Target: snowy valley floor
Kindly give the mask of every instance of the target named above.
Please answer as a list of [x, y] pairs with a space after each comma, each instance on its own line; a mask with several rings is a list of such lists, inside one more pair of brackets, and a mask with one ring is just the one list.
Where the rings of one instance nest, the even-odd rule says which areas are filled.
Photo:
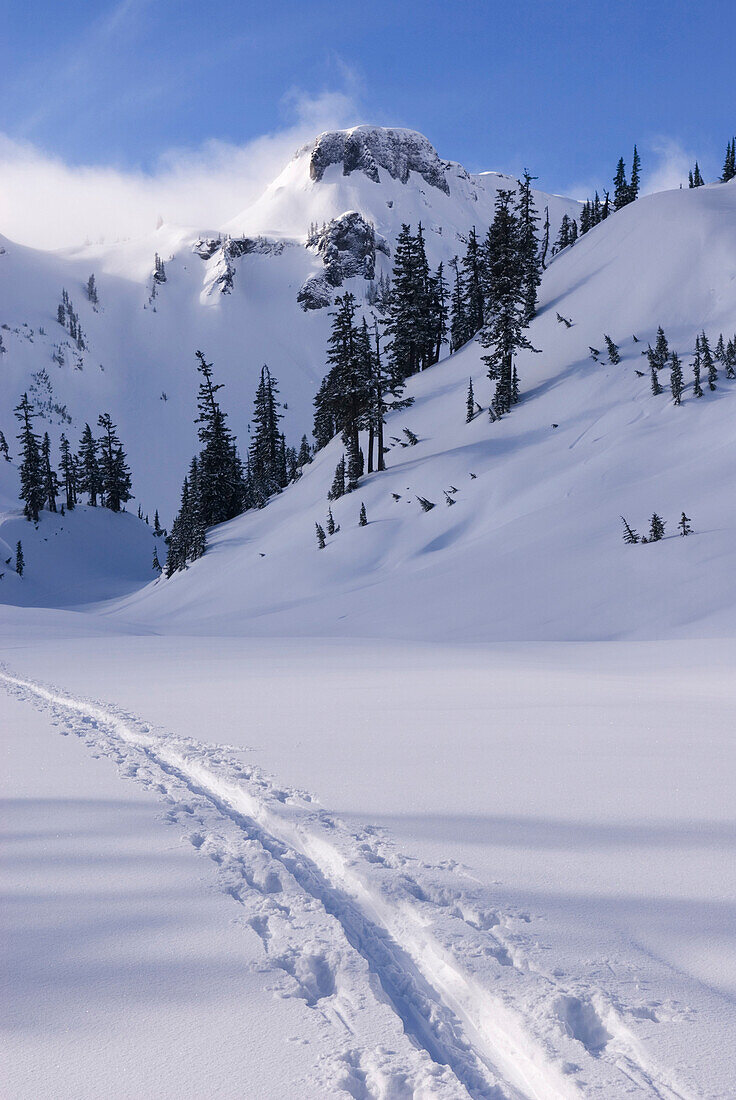
[[210, 639], [112, 633], [99, 616], [8, 612], [0, 648], [5, 919], [9, 921], [3, 1091], [14, 1097], [424, 1097], [721, 1100], [736, 1095], [733, 1043], [736, 1013], [736, 834], [731, 644], [712, 641], [442, 646], [360, 640]]

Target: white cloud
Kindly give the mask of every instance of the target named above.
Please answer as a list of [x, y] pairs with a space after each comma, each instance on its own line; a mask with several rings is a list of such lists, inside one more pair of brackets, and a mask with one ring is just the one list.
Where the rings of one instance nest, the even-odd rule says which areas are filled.
[[661, 137], [649, 142], [649, 149], [656, 159], [652, 168], [643, 172], [643, 190], [646, 194], [678, 188], [682, 184], [687, 187], [688, 173], [692, 168], [696, 157], [685, 149], [676, 139]]
[[154, 228], [159, 217], [172, 223], [212, 230], [235, 216], [253, 201], [299, 147], [322, 130], [351, 125], [357, 121], [357, 107], [352, 95], [335, 91], [314, 95], [292, 90], [285, 101], [291, 121], [277, 132], [260, 136], [240, 146], [212, 140], [195, 149], [174, 149], [164, 153], [151, 173], [100, 166], [70, 165], [30, 144], [18, 142], [0, 133], [0, 233], [14, 240], [39, 248], [52, 249], [103, 238], [110, 240], [142, 234]]

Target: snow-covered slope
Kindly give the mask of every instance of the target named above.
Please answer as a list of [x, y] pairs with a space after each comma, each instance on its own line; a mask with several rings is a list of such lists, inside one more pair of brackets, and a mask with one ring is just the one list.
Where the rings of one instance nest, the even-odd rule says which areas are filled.
[[[11, 409], [25, 389], [45, 411], [45, 425], [55, 439], [62, 430], [76, 440], [87, 420], [94, 425], [99, 411], [109, 411], [129, 452], [137, 503], [150, 515], [158, 507], [165, 523], [175, 511], [182, 479], [197, 443], [193, 422], [197, 384], [194, 353], [201, 347], [227, 388], [222, 395], [233, 429], [245, 447], [258, 371], [266, 361], [280, 384], [282, 401], [288, 406], [283, 426], [288, 441], [297, 445], [302, 433], [311, 431], [312, 401], [322, 375], [329, 324], [328, 307], [304, 309], [296, 297], [311, 276], [321, 288], [325, 304], [342, 289], [324, 284], [323, 253], [306, 245], [310, 228], [354, 210], [377, 235], [374, 275], [391, 271], [393, 242], [402, 222], [425, 224], [429, 259], [434, 265], [464, 250], [461, 238], [474, 224], [482, 234], [491, 221], [496, 190], [515, 181], [496, 175], [470, 176], [461, 166], [442, 161], [426, 139], [415, 133], [366, 127], [321, 135], [296, 155], [257, 203], [219, 231], [211, 227], [180, 228], [164, 225], [144, 238], [113, 245], [90, 245], [55, 254], [29, 249], [0, 238], [0, 368], [3, 382], [0, 427], [11, 443], [16, 431]], [[83, 331], [85, 348], [80, 350], [56, 316], [63, 289], [67, 290]], [[579, 203], [535, 193], [541, 212], [548, 205], [554, 234], [564, 213], [575, 214]], [[367, 288], [366, 267], [348, 264], [342, 286], [364, 302]], [[94, 272], [100, 299], [97, 308], [88, 301], [84, 286]], [[164, 261], [166, 281], [153, 284], [154, 255]]]
[[[314, 522], [324, 522], [334, 467], [342, 451], [338, 439], [319, 454], [300, 482], [260, 513], [247, 515], [211, 533], [209, 553], [187, 572], [127, 600], [119, 613], [179, 631], [195, 623], [220, 632], [317, 633], [476, 639], [607, 638], [710, 632], [733, 634], [736, 608], [736, 580], [731, 566], [736, 516], [730, 484], [736, 449], [736, 384], [720, 376], [717, 390], [696, 401], [689, 387], [681, 407], [673, 407], [663, 371], [664, 394], [653, 397], [641, 353], [660, 325], [684, 360], [687, 378], [696, 335], [703, 327], [712, 338], [736, 331], [736, 184], [648, 196], [602, 224], [554, 261], [544, 277], [539, 315], [532, 325], [531, 340], [542, 352], [518, 357], [524, 399], [508, 418], [492, 424], [485, 413], [464, 424], [466, 387], [472, 375], [478, 399], [487, 405], [491, 391], [476, 344], [410, 381], [414, 407], [393, 417], [386, 435], [397, 440], [387, 459], [389, 470], [363, 478], [358, 492], [336, 501], [332, 511], [342, 530], [319, 553], [314, 537]], [[655, 510], [666, 518], [668, 539], [655, 545], [628, 547], [621, 542], [621, 514], [644, 534]], [[593, 363], [588, 345], [602, 348], [604, 332], [620, 345], [622, 362], [616, 366]], [[675, 538], [681, 511], [693, 519], [695, 538]], [[404, 426], [419, 436], [418, 446], [401, 446]], [[365, 502], [370, 525], [357, 527], [360, 503]], [[419, 496], [437, 504], [431, 512], [422, 512]], [[573, 322], [570, 329], [556, 320], [558, 311]]]

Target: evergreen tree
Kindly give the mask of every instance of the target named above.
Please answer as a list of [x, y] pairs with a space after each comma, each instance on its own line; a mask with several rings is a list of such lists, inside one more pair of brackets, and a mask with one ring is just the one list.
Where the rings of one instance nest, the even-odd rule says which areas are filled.
[[662, 393], [662, 386], [660, 385], [657, 370], [652, 360], [650, 360], [650, 373], [652, 394], [656, 396]]
[[335, 534], [337, 529], [334, 520], [333, 514], [330, 507], [328, 511], [326, 522], [326, 526], [327, 534], [331, 536]]
[[86, 290], [88, 299], [95, 307], [98, 303], [98, 294], [94, 274], [91, 274], [86, 285]]
[[281, 491], [287, 485], [287, 475], [285, 459], [285, 446], [278, 425], [283, 416], [278, 410], [282, 407], [277, 398], [279, 392], [277, 384], [266, 365], [262, 368], [254, 402], [253, 428], [249, 450], [249, 464], [251, 493], [259, 507], [264, 507], [270, 496]]
[[423, 294], [417, 244], [409, 225], [403, 224], [397, 238], [393, 271], [391, 302], [386, 328], [390, 341], [388, 349], [396, 374], [405, 379], [420, 369], [421, 359]]
[[622, 156], [619, 160], [613, 182], [614, 186], [614, 208], [616, 212], [628, 204], [630, 191], [628, 182], [626, 176], [625, 164]]
[[346, 490], [346, 469], [345, 456], [343, 455], [337, 465], [331, 488], [328, 494], [328, 500], [335, 500], [344, 495]]
[[326, 544], [326, 538], [324, 530], [319, 523], [315, 523], [317, 541], [319, 549], [324, 549]]
[[242, 512], [245, 494], [245, 484], [242, 465], [236, 446], [236, 441], [226, 423], [227, 415], [222, 410], [216, 395], [223, 386], [213, 382], [212, 364], [207, 363], [202, 352], [197, 350], [197, 370], [202, 379], [199, 386], [197, 419], [199, 440], [202, 445], [198, 466], [199, 488], [199, 504], [202, 522], [206, 528], [233, 518]]
[[5, 437], [2, 431], [0, 431], [0, 454], [4, 457], [6, 461], [11, 461], [9, 451], [8, 445]]
[[38, 436], [33, 431], [33, 420], [36, 414], [25, 392], [14, 412], [21, 426], [21, 430], [18, 436], [21, 446], [21, 459], [19, 469], [21, 487], [20, 498], [24, 503], [24, 514], [31, 522], [37, 522], [45, 500], [42, 459]]
[[158, 510], [156, 508], [154, 516], [154, 522], [153, 533], [155, 537], [160, 537], [163, 535], [163, 531], [160, 525], [160, 520]]
[[703, 392], [701, 382], [701, 358], [700, 339], [699, 335], [696, 339], [695, 357], [693, 365], [694, 381], [694, 395], [697, 399], [703, 396]]
[[90, 425], [86, 424], [81, 438], [77, 462], [78, 474], [78, 491], [88, 494], [88, 504], [93, 507], [97, 505], [97, 499], [101, 491], [101, 474], [98, 453], [98, 444], [92, 433]]
[[639, 537], [636, 531], [631, 527], [623, 516], [621, 517], [624, 527], [624, 533], [623, 538], [625, 543], [631, 545], [639, 542]]
[[629, 185], [629, 194], [628, 201], [633, 202], [638, 198], [640, 186], [640, 175], [641, 163], [636, 144], [634, 146], [633, 153], [631, 177]]
[[699, 167], [697, 160], [695, 163], [694, 170], [689, 173], [689, 188], [697, 188], [705, 185]]
[[553, 254], [556, 254], [573, 243], [575, 239], [573, 235], [572, 228], [575, 223], [567, 214], [563, 214], [561, 221], [557, 239], [553, 247]]
[[547, 265], [546, 262], [548, 253], [550, 246], [550, 232], [549, 207], [545, 206], [545, 219], [543, 229], [543, 235], [542, 239], [540, 261], [542, 270], [545, 270]]
[[77, 471], [77, 462], [66, 436], [62, 433], [60, 440], [60, 448], [61, 458], [60, 467], [62, 474], [62, 485], [64, 492], [67, 511], [71, 511], [75, 508], [77, 501], [78, 482]]
[[467, 340], [480, 330], [484, 322], [484, 286], [482, 249], [476, 233], [475, 226], [472, 226], [468, 237], [466, 253], [462, 260], [462, 267], [465, 285], [465, 312], [467, 323]]
[[475, 414], [475, 401], [473, 389], [472, 378], [471, 376], [469, 383], [466, 400], [466, 423], [471, 422]]
[[461, 273], [458, 259], [456, 255], [450, 264], [454, 274], [453, 286], [450, 305], [451, 311], [450, 338], [451, 352], [455, 352], [466, 343], [471, 336], [469, 322], [466, 312], [466, 303], [467, 291], [463, 273]]
[[310, 448], [306, 434], [305, 433], [302, 437], [299, 450], [297, 457], [297, 467], [300, 469], [312, 461]]
[[667, 339], [661, 326], [658, 326], [657, 335], [654, 351], [654, 363], [657, 370], [663, 369], [667, 364], [669, 357], [669, 348]]
[[496, 380], [497, 384], [493, 404], [493, 412], [498, 416], [510, 410], [513, 399], [513, 358], [518, 349], [524, 348], [534, 350], [524, 332], [527, 325], [526, 317], [525, 258], [522, 248], [519, 219], [512, 205], [512, 191], [500, 190], [497, 195], [493, 222], [489, 228], [484, 247], [487, 292], [484, 324], [481, 334], [481, 344], [490, 351], [483, 358], [487, 365], [489, 378]]
[[715, 391], [718, 374], [716, 365], [707, 336], [703, 330], [700, 337], [700, 342], [702, 363], [702, 367], [706, 374], [710, 391]]
[[360, 511], [359, 516], [359, 526], [364, 526], [368, 523], [367, 519], [367, 515], [364, 503], [361, 503]]
[[725, 362], [726, 378], [733, 380], [736, 376], [736, 335], [729, 340], [726, 346], [726, 355]]
[[723, 333], [720, 333], [718, 339], [714, 353], [713, 352], [715, 359], [725, 367], [727, 363], [727, 356]]
[[21, 540], [18, 540], [16, 546], [15, 566], [15, 570], [19, 577], [22, 577], [24, 572], [24, 557]]
[[686, 536], [692, 533], [692, 529], [690, 525], [691, 521], [690, 520], [683, 511], [678, 525], [681, 536]]
[[106, 413], [98, 416], [98, 426], [104, 430], [99, 442], [100, 466], [100, 487], [104, 506], [115, 512], [119, 512], [124, 504], [132, 498], [130, 472], [122, 446], [116, 434], [116, 426], [112, 423], [110, 415]]
[[721, 178], [721, 182], [727, 182], [736, 177], [736, 137], [733, 137], [727, 147], [723, 170]]
[[45, 432], [43, 438], [41, 446], [43, 489], [45, 505], [50, 512], [57, 513], [57, 497], [59, 490], [58, 478], [51, 465], [51, 447], [49, 435]]
[[604, 338], [607, 348], [609, 360], [611, 364], [616, 365], [620, 363], [621, 361], [618, 347], [609, 336], [604, 334]]
[[673, 351], [670, 358], [671, 367], [670, 374], [670, 386], [674, 404], [678, 406], [681, 404], [683, 389], [683, 375], [681, 363], [677, 353]]
[[661, 517], [656, 513], [654, 513], [651, 518], [650, 526], [649, 541], [652, 542], [660, 541], [664, 536], [665, 524]]
[[538, 288], [541, 282], [542, 269], [537, 230], [538, 216], [532, 195], [531, 182], [538, 177], [532, 177], [526, 169], [523, 174], [523, 181], [519, 181], [519, 189], [517, 207], [517, 215], [519, 223], [519, 245], [521, 262], [523, 266], [524, 318], [527, 326], [536, 314]]
[[154, 547], [152, 563], [152, 569], [160, 576], [163, 571], [161, 564], [160, 564], [156, 547]]
[[437, 363], [440, 358], [442, 346], [446, 343], [448, 334], [448, 291], [447, 282], [444, 276], [444, 266], [441, 262], [429, 283], [429, 334], [431, 339], [430, 348], [430, 365]]

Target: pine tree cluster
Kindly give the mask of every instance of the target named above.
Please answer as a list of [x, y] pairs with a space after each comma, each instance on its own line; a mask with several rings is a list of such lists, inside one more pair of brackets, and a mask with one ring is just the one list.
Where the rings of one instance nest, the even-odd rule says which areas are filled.
[[101, 414], [97, 421], [102, 434], [96, 439], [88, 423], [85, 427], [77, 453], [73, 452], [66, 436], [62, 433], [60, 441], [60, 478], [52, 464], [50, 439], [47, 432], [41, 437], [34, 431], [33, 422], [37, 414], [27, 394], [23, 394], [19, 404], [14, 411], [20, 425], [18, 437], [21, 448], [19, 467], [21, 486], [20, 497], [24, 503], [24, 514], [30, 521], [37, 522], [42, 508], [56, 513], [59, 495], [63, 494], [66, 510], [72, 511], [83, 493], [87, 495], [90, 506], [100, 505], [118, 513], [132, 497], [131, 476], [125, 453], [109, 413]]
[[86, 350], [86, 344], [84, 334], [80, 324], [78, 315], [74, 309], [68, 293], [66, 289], [62, 289], [62, 298], [57, 308], [57, 322], [68, 331], [70, 336], [80, 351]]

